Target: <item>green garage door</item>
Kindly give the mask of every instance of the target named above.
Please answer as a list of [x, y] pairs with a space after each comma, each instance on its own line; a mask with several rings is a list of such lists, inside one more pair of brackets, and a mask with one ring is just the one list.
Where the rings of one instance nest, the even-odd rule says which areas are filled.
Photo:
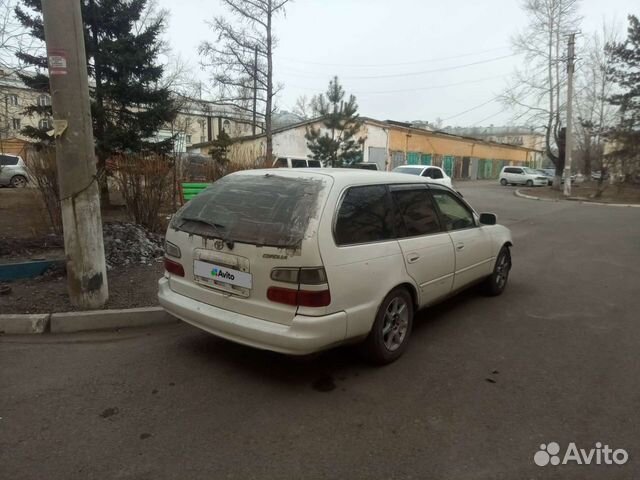
[[431, 165], [432, 163], [432, 158], [431, 154], [422, 154], [421, 157], [421, 165]]
[[420, 162], [420, 154], [416, 152], [408, 152], [407, 157], [407, 164], [410, 165], [418, 165]]
[[453, 172], [454, 158], [453, 156], [443, 156], [443, 169], [446, 173], [447, 175], [451, 177], [453, 176]]

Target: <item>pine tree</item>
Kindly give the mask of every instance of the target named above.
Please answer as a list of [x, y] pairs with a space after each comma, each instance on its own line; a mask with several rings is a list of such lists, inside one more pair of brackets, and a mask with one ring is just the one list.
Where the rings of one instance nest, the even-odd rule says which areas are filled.
[[[152, 151], [162, 153], [172, 151], [173, 138], [155, 142], [153, 137], [163, 125], [172, 121], [177, 113], [176, 106], [168, 89], [160, 85], [164, 67], [156, 62], [163, 45], [160, 37], [165, 25], [164, 15], [150, 15], [148, 0], [81, 0], [90, 87], [93, 126], [99, 173], [104, 172], [107, 158], [116, 152], [135, 152]], [[44, 41], [44, 33], [41, 11], [41, 0], [22, 0], [22, 5], [16, 8], [16, 15], [21, 24], [38, 40]], [[18, 52], [18, 58], [37, 69], [35, 74], [20, 74], [21, 78], [28, 87], [41, 92], [49, 92], [46, 57]], [[23, 134], [42, 141], [48, 137], [41, 129], [25, 128]], [[27, 113], [50, 114], [52, 107], [45, 105], [34, 105], [27, 108]], [[106, 180], [102, 174], [101, 190], [105, 201]]]
[[625, 169], [627, 174], [631, 171], [637, 173], [640, 167], [640, 22], [637, 16], [629, 15], [628, 39], [622, 43], [614, 43], [607, 46], [613, 60], [613, 64], [609, 72], [612, 81], [616, 83], [622, 93], [612, 95], [609, 100], [612, 104], [619, 107], [620, 122], [610, 133], [610, 137], [618, 148], [614, 155], [624, 161], [630, 168]]
[[356, 136], [360, 130], [362, 123], [357, 112], [358, 107], [355, 96], [350, 95], [348, 100], [344, 101], [345, 93], [336, 76], [330, 82], [326, 93], [314, 97], [313, 102], [318, 114], [324, 117], [323, 122], [324, 134], [320, 128], [309, 127], [305, 136], [308, 148], [312, 153], [311, 158], [322, 161], [325, 166], [340, 167], [348, 165], [361, 159], [362, 157], [361, 139], [357, 139]]

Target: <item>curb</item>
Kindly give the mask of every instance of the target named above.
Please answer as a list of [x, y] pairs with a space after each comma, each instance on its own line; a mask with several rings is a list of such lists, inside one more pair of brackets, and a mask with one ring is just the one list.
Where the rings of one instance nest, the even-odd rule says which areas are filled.
[[0, 334], [32, 334], [55, 333], [70, 333], [88, 331], [92, 331], [160, 325], [178, 322], [176, 318], [167, 313], [163, 308], [158, 306], [137, 308], [71, 312], [38, 314], [0, 314]]
[[4, 314], [0, 316], [0, 334], [14, 334], [18, 335], [29, 334], [41, 334], [48, 330], [51, 314]]
[[518, 197], [533, 200], [553, 202], [569, 201], [576, 202], [581, 204], [590, 205], [606, 206], [613, 207], [621, 207], [640, 208], [640, 204], [620, 204], [612, 203], [594, 202], [578, 197], [568, 197], [565, 199], [550, 199], [527, 195], [523, 193], [518, 189], [514, 190], [514, 195]]
[[72, 312], [58, 313], [51, 314], [50, 327], [51, 333], [68, 333], [123, 328], [139, 327], [172, 323], [178, 320], [169, 314], [161, 307], [143, 307], [141, 308]]

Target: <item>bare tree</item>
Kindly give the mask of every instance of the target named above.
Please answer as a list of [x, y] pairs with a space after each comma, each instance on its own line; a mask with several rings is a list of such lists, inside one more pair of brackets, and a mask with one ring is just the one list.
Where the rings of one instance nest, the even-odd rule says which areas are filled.
[[276, 40], [273, 34], [273, 18], [283, 12], [288, 0], [221, 0], [233, 16], [235, 24], [221, 16], [214, 18], [210, 24], [217, 37], [217, 42], [203, 42], [198, 49], [202, 57], [202, 65], [212, 69], [212, 80], [217, 90], [218, 104], [231, 107], [252, 116], [254, 128], [259, 118], [264, 119], [266, 138], [266, 160], [270, 163], [273, 154], [272, 139], [272, 115], [274, 111], [274, 98], [278, 91], [273, 82], [273, 52], [276, 45]]
[[566, 81], [565, 56], [564, 50], [567, 34], [577, 29], [581, 20], [579, 13], [580, 0], [523, 0], [522, 7], [529, 19], [529, 23], [522, 32], [513, 38], [513, 48], [518, 53], [524, 54], [525, 66], [515, 72], [513, 85], [504, 92], [501, 98], [504, 103], [520, 112], [530, 125], [544, 129], [545, 135], [545, 154], [552, 161], [556, 168], [555, 188], [559, 188], [565, 158], [560, 155], [560, 135], [563, 122], [563, 113], [566, 109], [566, 100], [563, 96]]
[[607, 130], [616, 122], [616, 108], [609, 103], [607, 99], [613, 92], [614, 85], [607, 73], [613, 63], [611, 52], [605, 48], [606, 44], [618, 42], [617, 30], [611, 26], [603, 25], [602, 31], [594, 34], [587, 38], [580, 73], [576, 80], [575, 114], [576, 136], [575, 134], [578, 159], [584, 170], [585, 175], [590, 176], [594, 165], [601, 173], [604, 169], [603, 137]]

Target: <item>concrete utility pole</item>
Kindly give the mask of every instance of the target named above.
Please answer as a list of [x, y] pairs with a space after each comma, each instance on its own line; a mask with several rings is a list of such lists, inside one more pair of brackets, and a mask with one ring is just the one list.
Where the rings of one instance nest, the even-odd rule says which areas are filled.
[[573, 82], [575, 55], [575, 33], [569, 34], [568, 47], [567, 70], [568, 73], [567, 92], [567, 110], [566, 133], [565, 162], [565, 168], [564, 175], [565, 179], [564, 186], [564, 196], [571, 196], [571, 169], [572, 151], [574, 142], [573, 135], [573, 121], [572, 117], [573, 103]]
[[80, 0], [46, 0], [41, 3], [47, 52], [56, 144], [56, 154], [64, 236], [69, 295], [72, 304], [84, 308], [98, 308], [104, 305], [108, 297], [108, 289], [104, 251], [100, 205], [89, 98], [86, 58], [80, 4]]

